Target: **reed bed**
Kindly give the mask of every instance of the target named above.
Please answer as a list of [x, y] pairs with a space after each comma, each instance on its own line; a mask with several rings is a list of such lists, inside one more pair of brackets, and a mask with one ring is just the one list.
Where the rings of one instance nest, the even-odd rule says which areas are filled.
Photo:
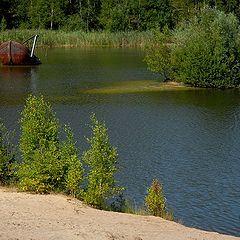
[[150, 44], [154, 41], [154, 35], [151, 31], [141, 32], [133, 32], [135, 31], [127, 32], [119, 32], [113, 33], [104, 31], [96, 32], [85, 32], [81, 31], [71, 32], [44, 30], [9, 30], [0, 32], [0, 43], [5, 41], [12, 40], [22, 42], [34, 35], [37, 34], [41, 37], [38, 40], [38, 46], [41, 47], [104, 47], [114, 47], [119, 48], [124, 47], [133, 48], [135, 47], [142, 48]]

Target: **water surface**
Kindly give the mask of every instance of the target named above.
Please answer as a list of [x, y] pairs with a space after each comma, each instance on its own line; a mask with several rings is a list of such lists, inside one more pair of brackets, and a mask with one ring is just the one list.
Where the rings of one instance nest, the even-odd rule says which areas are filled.
[[144, 55], [141, 51], [133, 49], [54, 49], [37, 51], [44, 64], [33, 67], [0, 67], [0, 116], [9, 128], [18, 130], [19, 126], [18, 122], [25, 98], [29, 93], [45, 95], [53, 104], [54, 109], [61, 123], [70, 123], [82, 152], [87, 147], [83, 136], [89, 134], [88, 124], [90, 113], [95, 112], [98, 118], [105, 120], [108, 127], [111, 142], [118, 147], [119, 154], [120, 170], [117, 177], [121, 184], [127, 188], [126, 193], [136, 206], [141, 206], [148, 187], [154, 178], [159, 178], [163, 184], [169, 208], [174, 212], [175, 217], [188, 226], [240, 236], [240, 144], [240, 95], [239, 90], [202, 90], [147, 92], [124, 94], [83, 94], [81, 90], [110, 86], [117, 82], [155, 80], [160, 77], [149, 72], [142, 60]]

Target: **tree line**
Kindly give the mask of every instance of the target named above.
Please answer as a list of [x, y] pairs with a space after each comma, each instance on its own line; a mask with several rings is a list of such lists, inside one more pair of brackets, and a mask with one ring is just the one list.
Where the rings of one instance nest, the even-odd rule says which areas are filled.
[[171, 29], [175, 27], [178, 22], [191, 17], [199, 12], [201, 8], [207, 5], [211, 7], [216, 8], [227, 13], [232, 12], [240, 19], [240, 6], [238, 0], [150, 0], [0, 0], [0, 21], [2, 30], [15, 28], [26, 29], [42, 29], [74, 31], [82, 30], [85, 31], [97, 31], [101, 30], [116, 31], [143, 31], [153, 29], [157, 29], [161, 30], [166, 26]]

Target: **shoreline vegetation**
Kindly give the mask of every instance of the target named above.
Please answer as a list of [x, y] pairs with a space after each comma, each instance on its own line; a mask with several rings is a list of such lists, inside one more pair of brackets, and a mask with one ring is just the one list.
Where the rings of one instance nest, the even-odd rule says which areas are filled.
[[159, 45], [150, 45], [146, 52], [145, 62], [147, 63], [149, 69], [155, 72], [160, 73], [164, 76], [165, 80], [172, 80], [196, 87], [209, 88], [218, 88], [222, 89], [231, 88], [239, 88], [240, 84], [240, 65], [239, 61], [240, 53], [240, 28], [239, 21], [235, 15], [231, 13], [226, 13], [215, 8], [205, 7], [200, 14], [190, 19], [186, 22], [183, 22], [173, 30], [166, 29], [166, 31], [156, 33], [156, 41]]
[[[120, 212], [150, 214], [170, 220], [174, 220], [173, 213], [168, 210], [166, 200], [164, 196], [163, 187], [158, 179], [154, 179], [145, 198], [145, 205], [138, 209], [134, 208], [128, 198], [123, 192], [125, 188], [121, 187], [115, 179], [115, 174], [118, 170], [118, 152], [116, 147], [111, 145], [108, 135], [108, 130], [104, 121], [99, 121], [93, 113], [90, 118], [91, 122], [89, 126], [91, 130], [91, 136], [86, 139], [89, 146], [85, 151], [80, 154], [71, 129], [69, 125], [62, 126], [53, 111], [50, 103], [45, 100], [43, 96], [35, 96], [29, 95], [27, 99], [19, 121], [21, 131], [18, 146], [13, 144], [14, 132], [8, 130], [0, 118], [0, 186], [13, 186], [21, 191], [41, 194], [52, 193], [62, 193], [74, 197], [95, 208], [103, 210], [108, 210]], [[18, 157], [18, 149], [20, 153]]]
[[118, 32], [100, 31], [94, 31], [90, 32], [78, 31], [67, 32], [58, 30], [21, 30], [16, 29], [12, 30], [0, 31], [0, 43], [11, 40], [14, 41], [23, 42], [30, 37], [37, 34], [40, 36], [38, 40], [37, 47], [41, 48], [54, 47], [103, 47], [126, 48], [144, 48], [153, 43], [154, 41], [154, 31], [144, 31], [140, 32], [136, 31]]

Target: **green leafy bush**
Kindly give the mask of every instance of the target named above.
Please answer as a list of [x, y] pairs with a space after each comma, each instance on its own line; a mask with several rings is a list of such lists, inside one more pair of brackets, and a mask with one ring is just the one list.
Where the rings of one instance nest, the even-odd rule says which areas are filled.
[[45, 100], [43, 96], [34, 96], [30, 95], [27, 99], [24, 109], [22, 113], [22, 117], [20, 121], [21, 125], [20, 148], [21, 154], [22, 152], [22, 157], [24, 161], [32, 161], [34, 151], [44, 147], [44, 148], [49, 149], [50, 145], [58, 147], [59, 143], [59, 134], [60, 126], [58, 121], [52, 109], [50, 104]]
[[174, 216], [173, 213], [168, 211], [167, 208], [166, 199], [164, 195], [163, 188], [161, 184], [158, 179], [154, 179], [151, 185], [148, 190], [147, 196], [145, 198], [145, 204], [149, 213], [155, 216], [158, 216], [163, 218], [167, 220], [173, 221], [174, 220]]
[[154, 72], [161, 73], [163, 76], [163, 80], [165, 81], [169, 80], [169, 74], [171, 67], [170, 61], [170, 57], [171, 49], [170, 49], [168, 41], [170, 41], [170, 33], [168, 28], [164, 28], [163, 32], [155, 31], [154, 32], [154, 41], [147, 47], [146, 48], [147, 54], [144, 60], [148, 65], [150, 69]]
[[85, 152], [83, 156], [83, 160], [89, 168], [89, 172], [87, 178], [88, 185], [86, 191], [84, 195], [84, 201], [88, 204], [101, 209], [106, 208], [106, 201], [112, 197], [118, 194], [122, 190], [116, 185], [116, 181], [114, 179], [114, 174], [117, 170], [116, 163], [117, 165], [117, 158], [118, 156], [116, 148], [110, 145], [107, 130], [105, 124], [97, 120], [96, 116], [92, 114], [91, 119], [92, 123], [91, 127], [92, 131], [92, 135], [91, 138], [87, 139], [91, 147]]
[[51, 143], [48, 143], [48, 147], [44, 144], [41, 143], [38, 149], [35, 150], [32, 154], [31, 161], [24, 161], [20, 166], [18, 173], [20, 181], [20, 189], [27, 191], [32, 191], [38, 193], [47, 193], [51, 191], [63, 190], [62, 184], [64, 176], [63, 162], [61, 160], [59, 151], [52, 141]]
[[64, 168], [65, 170], [65, 191], [70, 194], [75, 196], [80, 193], [80, 185], [83, 180], [83, 172], [84, 172], [82, 164], [79, 158], [78, 157], [78, 152], [74, 142], [73, 141], [73, 135], [72, 131], [69, 126], [65, 126], [65, 131], [67, 135], [67, 139], [61, 144], [61, 157], [63, 160], [65, 164]]
[[0, 121], [0, 184], [5, 184], [3, 185], [9, 184], [15, 180], [16, 160], [15, 155], [16, 150], [14, 144], [12, 143], [13, 137], [13, 132], [8, 131], [1, 120]]
[[31, 191], [39, 193], [45, 193], [51, 191], [65, 191], [71, 194], [75, 195], [80, 188], [80, 181], [81, 183], [83, 173], [82, 166], [78, 157], [76, 148], [73, 142], [73, 135], [69, 127], [65, 128], [67, 135], [67, 139], [62, 143], [59, 142], [60, 126], [58, 120], [53, 112], [50, 104], [41, 96], [29, 96], [24, 109], [22, 113], [21, 124], [20, 151], [21, 151], [23, 162], [20, 164], [18, 172], [20, 189], [27, 191]]
[[20, 182], [19, 184], [21, 189], [27, 191], [32, 191], [41, 193], [44, 192], [48, 192], [58, 187], [62, 180], [63, 174], [62, 164], [59, 151], [59, 132], [60, 126], [57, 119], [54, 114], [49, 103], [44, 100], [43, 96], [38, 97], [30, 95], [27, 99], [25, 107], [22, 113], [21, 124], [20, 149], [23, 161], [19, 168], [18, 174]]
[[158, 48], [153, 48], [149, 50], [147, 55], [146, 60], [150, 68], [154, 71], [162, 73], [167, 73], [169, 78], [181, 82], [199, 87], [228, 88], [238, 87], [240, 83], [240, 30], [237, 18], [232, 14], [226, 14], [215, 9], [206, 8], [196, 17], [195, 17], [188, 22], [183, 23], [177, 28], [166, 38], [161, 41]]
[[146, 205], [148, 210], [152, 215], [161, 217], [165, 216], [167, 212], [166, 209], [166, 200], [164, 196], [162, 185], [160, 184], [159, 180], [155, 179], [152, 183], [149, 189], [148, 188], [148, 193], [145, 199], [145, 205]]
[[3, 16], [2, 19], [0, 23], [0, 29], [1, 31], [5, 31], [7, 28], [7, 22], [5, 18]]

